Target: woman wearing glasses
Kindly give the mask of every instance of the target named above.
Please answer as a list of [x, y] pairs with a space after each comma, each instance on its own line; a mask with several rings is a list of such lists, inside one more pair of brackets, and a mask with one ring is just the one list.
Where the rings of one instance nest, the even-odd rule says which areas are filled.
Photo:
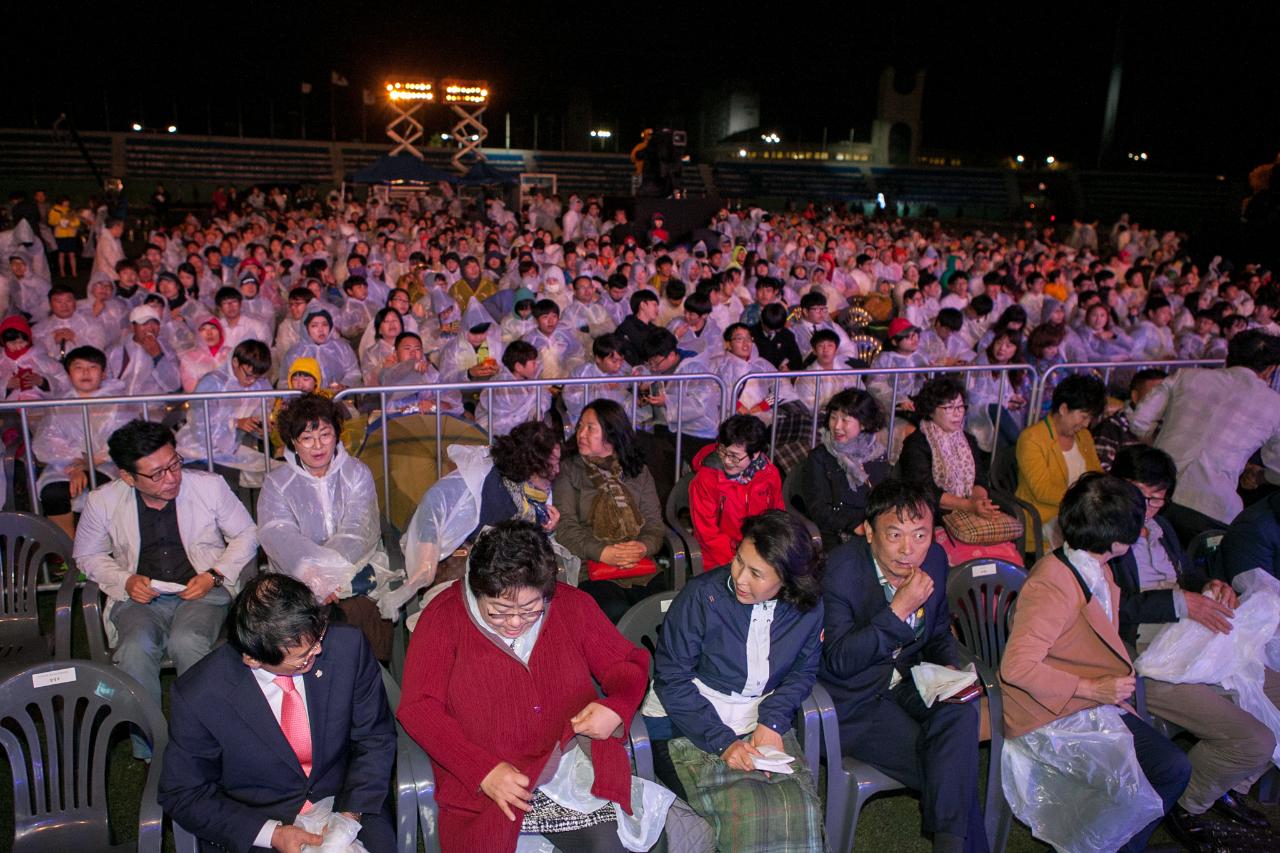
[[[408, 650], [398, 719], [436, 764], [441, 846], [444, 851], [514, 851], [520, 834], [540, 834], [561, 850], [624, 850], [646, 850], [658, 839], [674, 796], [653, 783], [633, 779], [625, 748], [626, 732], [644, 694], [648, 679], [649, 655], [623, 638], [586, 593], [556, 581], [556, 561], [545, 533], [534, 523], [507, 519], [482, 533], [472, 549], [465, 579], [451, 583], [423, 609]], [[632, 793], [637, 782], [646, 788], [644, 797]]]
[[372, 474], [364, 463], [348, 455], [338, 440], [346, 414], [342, 405], [313, 393], [293, 400], [280, 413], [277, 422], [287, 462], [267, 475], [258, 502], [259, 539], [274, 571], [290, 575], [307, 584], [322, 604], [334, 604], [343, 619], [363, 629], [379, 660], [390, 660], [393, 623], [381, 615], [377, 602], [388, 593], [394, 576], [382, 544], [377, 501]]
[[940, 511], [962, 511], [993, 517], [1001, 511], [988, 497], [985, 466], [975, 439], [964, 430], [968, 405], [964, 387], [958, 379], [950, 376], [941, 376], [927, 381], [913, 400], [916, 414], [920, 417], [920, 428], [905, 439], [898, 462], [900, 477], [909, 482], [926, 483], [933, 493], [936, 508]]
[[737, 414], [720, 424], [715, 445], [704, 448], [695, 455], [692, 465], [695, 474], [689, 489], [690, 512], [695, 536], [702, 550], [704, 565], [710, 568], [728, 564], [732, 559], [742, 538], [742, 523], [746, 517], [771, 509], [785, 509], [780, 473], [767, 457], [768, 432], [763, 422], [753, 415]]

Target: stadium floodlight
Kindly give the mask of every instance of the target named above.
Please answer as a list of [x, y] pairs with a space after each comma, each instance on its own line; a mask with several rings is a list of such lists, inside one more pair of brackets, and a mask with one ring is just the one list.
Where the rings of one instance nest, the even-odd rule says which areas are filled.
[[1025, 162], [1025, 156], [1019, 153], [1015, 158], [1017, 163], [1021, 164]]
[[416, 81], [414, 82], [388, 82], [385, 86], [389, 98], [392, 102], [401, 101], [414, 101], [435, 102], [435, 92], [433, 83], [426, 81]]
[[1056, 161], [1055, 156], [1050, 155], [1045, 158], [1045, 163], [1048, 165], [1054, 165]]
[[488, 106], [490, 99], [490, 89], [487, 81], [470, 81], [454, 79], [447, 79], [440, 82], [443, 93], [443, 103], [476, 106]]
[[139, 123], [136, 122], [131, 125], [132, 130], [136, 132], [140, 132], [143, 130], [143, 126]]
[[593, 138], [604, 139], [610, 139], [613, 135], [611, 130], [603, 129], [598, 129], [596, 130], [591, 130], [589, 135]]
[[1148, 160], [1148, 153], [1146, 152], [1141, 152], [1140, 157], [1140, 159], [1144, 161]]
[[761, 134], [761, 140], [768, 144], [779, 144], [781, 140], [780, 136], [776, 133]]
[[740, 158], [744, 158], [748, 156], [748, 153], [746, 149], [739, 149], [737, 153]]
[[176, 125], [171, 124], [167, 128], [167, 132], [171, 134], [177, 133], [178, 129]]

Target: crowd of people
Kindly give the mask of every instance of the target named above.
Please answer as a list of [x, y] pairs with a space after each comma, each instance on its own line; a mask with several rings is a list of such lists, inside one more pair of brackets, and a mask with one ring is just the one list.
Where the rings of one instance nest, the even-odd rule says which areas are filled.
[[[85, 298], [52, 277], [45, 245], [29, 244], [8, 257], [0, 366], [5, 402], [212, 392], [209, 409], [117, 404], [32, 410], [30, 452], [41, 510], [74, 537], [77, 566], [108, 596], [105, 624], [117, 663], [160, 702], [163, 658], [177, 665], [160, 799], [174, 819], [203, 839], [233, 849], [314, 844], [292, 817], [328, 795], [372, 851], [394, 843], [385, 797], [394, 751], [391, 711], [436, 763], [445, 849], [513, 849], [520, 833], [543, 835], [561, 849], [649, 849], [662, 835], [679, 850], [824, 850], [822, 807], [792, 729], [800, 704], [819, 682], [835, 700], [842, 751], [922, 793], [923, 827], [937, 850], [989, 850], [978, 791], [979, 703], [922, 701], [912, 667], [961, 665], [945, 597], [948, 567], [995, 547], [1017, 564], [1042, 540], [1053, 550], [1030, 569], [1001, 673], [1010, 753], [1046, 764], [1064, 719], [1119, 706], [1141, 767], [1164, 807], [1116, 842], [1138, 851], [1167, 811], [1179, 841], [1209, 851], [1227, 823], [1273, 840], [1244, 793], [1271, 764], [1275, 735], [1212, 688], [1151, 682], [1149, 707], [1200, 739], [1187, 756], [1133, 714], [1134, 662], [1160, 625], [1188, 619], [1225, 634], [1238, 601], [1227, 582], [1258, 568], [1280, 575], [1280, 515], [1269, 476], [1280, 477], [1280, 397], [1272, 388], [1280, 358], [1280, 287], [1265, 269], [1192, 263], [1178, 237], [1119, 222], [1102, 246], [1093, 229], [963, 232], [811, 207], [798, 214], [721, 209], [694, 244], [672, 242], [661, 217], [635, 224], [597, 199], [536, 196], [520, 211], [451, 194], [296, 205], [261, 194], [147, 234], [138, 257], [126, 257], [120, 220], [102, 220]], [[348, 423], [382, 404], [360, 388], [387, 388], [383, 418], [442, 413], [486, 434], [477, 445], [448, 448], [454, 470], [425, 491], [398, 544], [385, 542], [377, 487]], [[652, 659], [613, 628], [631, 606], [672, 585], [668, 496], [686, 488], [691, 537], [704, 567], [672, 602]], [[397, 620], [414, 623], [398, 712], [372, 680], [391, 657]], [[621, 739], [638, 712], [652, 735], [657, 782], [632, 778]], [[223, 743], [238, 734], [223, 718], [266, 700], [252, 715], [273, 755]], [[1184, 552], [1200, 531], [1228, 530], [1212, 580]], [[261, 417], [261, 401], [233, 395], [276, 388], [302, 392]], [[1225, 366], [1163, 370], [1124, 363], [1223, 358]], [[725, 411], [719, 384], [670, 378], [712, 373], [736, 394]], [[1004, 461], [1016, 474], [1008, 494], [988, 478]], [[541, 390], [526, 382], [580, 377], [601, 381]], [[845, 368], [918, 368], [915, 374], [838, 373]], [[216, 696], [227, 678], [247, 694]]]

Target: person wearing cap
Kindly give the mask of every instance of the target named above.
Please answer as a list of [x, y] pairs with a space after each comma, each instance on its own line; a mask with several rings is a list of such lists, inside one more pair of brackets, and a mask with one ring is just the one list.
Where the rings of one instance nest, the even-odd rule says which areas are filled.
[[[900, 317], [891, 321], [888, 328], [888, 346], [875, 358], [874, 368], [916, 368], [928, 366], [927, 358], [919, 350], [920, 337], [919, 330], [904, 318]], [[896, 393], [897, 409], [912, 409], [910, 398], [921, 389], [926, 377], [921, 374], [896, 375]], [[894, 387], [894, 375], [875, 375], [868, 384], [868, 389], [886, 411], [893, 407]]]
[[461, 324], [462, 332], [448, 341], [440, 350], [439, 369], [442, 381], [448, 383], [489, 380], [497, 375], [503, 350], [500, 330], [486, 310], [473, 298], [465, 311]]
[[290, 363], [300, 356], [315, 357], [321, 366], [324, 386], [336, 389], [358, 387], [362, 381], [360, 366], [357, 357], [349, 344], [334, 332], [332, 316], [327, 310], [310, 305], [304, 318], [304, 337], [287, 352], [281, 362]]
[[8, 285], [9, 308], [15, 308], [27, 315], [30, 321], [39, 322], [49, 314], [48, 296], [51, 288], [50, 282], [32, 271], [28, 256], [22, 252], [15, 252], [10, 254], [8, 261], [9, 272]]
[[131, 335], [110, 348], [107, 353], [107, 376], [122, 382], [125, 394], [144, 395], [175, 392], [181, 388], [182, 381], [178, 357], [160, 338], [161, 319], [160, 312], [151, 306], [143, 305], [132, 309], [128, 317]]
[[[270, 299], [262, 295], [264, 279], [251, 271], [242, 277], [238, 287], [242, 297], [241, 312], [243, 316], [257, 321], [269, 330], [274, 330], [276, 315], [275, 308], [272, 304]], [[270, 277], [265, 280], [271, 282]]]
[[11, 315], [0, 322], [0, 386], [5, 401], [22, 401], [43, 399], [50, 390], [56, 394], [61, 386], [63, 373], [60, 365], [39, 348], [33, 346], [31, 327], [21, 315]]

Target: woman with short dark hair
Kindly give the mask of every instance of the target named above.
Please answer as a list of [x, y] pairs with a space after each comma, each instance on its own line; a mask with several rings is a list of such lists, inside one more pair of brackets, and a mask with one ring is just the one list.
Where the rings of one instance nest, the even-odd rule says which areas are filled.
[[[1132, 703], [1137, 676], [1120, 633], [1121, 594], [1107, 562], [1128, 552], [1144, 527], [1143, 498], [1136, 486], [1110, 475], [1090, 471], [1078, 479], [1062, 497], [1059, 521], [1065, 544], [1037, 562], [1020, 592], [1000, 670], [1006, 740], [1002, 758], [1007, 790], [1026, 792], [1028, 766], [1040, 781], [1035, 790], [1010, 799], [1015, 815], [1058, 849], [1116, 849], [1140, 852], [1161, 820], [1183, 793], [1191, 773], [1187, 756], [1136, 714]], [[1113, 768], [1135, 757], [1143, 779], [1111, 781]], [[1121, 751], [1100, 767], [1099, 742], [1117, 742]], [[1156, 790], [1162, 809], [1142, 794], [1142, 781]], [[1075, 805], [1070, 818], [1061, 817], [1061, 802]], [[1090, 745], [1081, 749], [1082, 733]]]
[[[648, 681], [648, 654], [623, 638], [586, 593], [556, 581], [556, 560], [545, 533], [534, 524], [509, 519], [480, 534], [471, 552], [465, 580], [448, 584], [423, 610], [408, 650], [398, 717], [408, 733], [434, 759], [437, 775], [441, 847], [446, 851], [513, 851], [520, 833], [540, 833], [562, 850], [622, 850], [616, 804], [628, 810], [648, 832], [639, 849], [647, 849], [660, 834], [667, 806], [651, 810], [652, 797], [632, 797], [634, 784], [651, 785], [631, 777], [624, 738]], [[571, 781], [588, 778], [591, 797], [582, 795]]]
[[694, 456], [692, 468], [695, 473], [689, 488], [690, 513], [694, 534], [701, 548], [705, 565], [711, 567], [728, 564], [742, 539], [741, 524], [746, 517], [771, 509], [784, 509], [781, 475], [766, 454], [768, 447], [768, 432], [765, 424], [753, 415], [737, 414], [720, 423], [716, 443], [703, 448]]
[[276, 423], [285, 446], [285, 464], [271, 471], [265, 478], [257, 509], [260, 542], [273, 570], [306, 582], [321, 603], [334, 604], [344, 619], [363, 629], [380, 661], [390, 660], [394, 608], [378, 609], [397, 577], [382, 546], [378, 504], [372, 474], [363, 462], [348, 455], [339, 438], [347, 413], [341, 404], [313, 393], [291, 400], [281, 412]]
[[561, 515], [556, 531], [557, 541], [582, 562], [578, 586], [592, 596], [615, 624], [634, 603], [661, 589], [663, 581], [652, 558], [664, 542], [665, 528], [653, 478], [648, 469], [624, 408], [613, 400], [597, 399], [585, 406], [554, 487], [554, 499]]
[[855, 536], [863, 522], [866, 500], [871, 488], [888, 476], [889, 468], [884, 434], [885, 416], [876, 400], [864, 390], [852, 388], [841, 391], [830, 399], [824, 411], [819, 445], [807, 456], [798, 473], [800, 489], [792, 499], [798, 509], [818, 526], [825, 548], [829, 550]]
[[964, 429], [968, 407], [967, 395], [961, 382], [954, 377], [945, 375], [928, 380], [913, 399], [916, 414], [920, 417], [920, 428], [905, 439], [898, 461], [899, 477], [910, 482], [926, 483], [933, 495], [935, 518], [948, 511], [962, 511], [990, 517], [1000, 512], [987, 493], [986, 466], [976, 440]]
[[[823, 618], [821, 587], [823, 561], [801, 521], [783, 510], [770, 510], [744, 520], [743, 537], [731, 563], [693, 578], [669, 607], [658, 642], [654, 689], [644, 704], [659, 777], [716, 827], [718, 850], [825, 850], [820, 803], [801, 749], [791, 730], [798, 708], [812, 690], [819, 667]], [[756, 769], [756, 761], [776, 752], [792, 756], [792, 775], [772, 778]]]

